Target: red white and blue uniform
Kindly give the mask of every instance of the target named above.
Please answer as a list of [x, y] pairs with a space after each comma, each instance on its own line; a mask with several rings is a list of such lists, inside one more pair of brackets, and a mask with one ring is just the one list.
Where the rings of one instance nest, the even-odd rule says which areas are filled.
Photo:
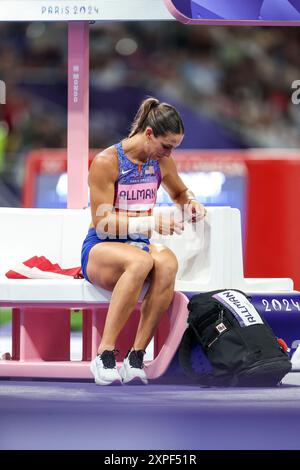
[[[114, 206], [115, 211], [139, 214], [141, 212], [151, 215], [157, 199], [157, 192], [161, 182], [161, 173], [158, 161], [149, 159], [144, 164], [136, 164], [131, 161], [125, 153], [121, 142], [115, 145], [118, 157], [118, 168], [119, 172], [118, 179], [115, 183]], [[95, 244], [103, 242], [120, 242], [127, 243], [132, 240], [136, 243], [143, 242], [143, 244], [150, 245], [149, 239], [141, 236], [138, 238], [129, 236], [121, 239], [117, 237], [113, 239], [99, 239], [96, 232], [95, 228], [90, 228], [82, 246], [81, 261], [82, 271], [85, 279], [89, 280], [86, 271], [89, 253], [91, 249]]]

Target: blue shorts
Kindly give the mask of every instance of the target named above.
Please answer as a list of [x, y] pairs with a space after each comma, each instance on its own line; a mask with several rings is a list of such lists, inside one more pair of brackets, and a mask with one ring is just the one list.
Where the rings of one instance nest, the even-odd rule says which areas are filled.
[[90, 228], [82, 246], [81, 257], [81, 266], [83, 275], [86, 280], [90, 282], [89, 278], [88, 278], [86, 270], [90, 251], [96, 244], [106, 242], [116, 242], [127, 243], [132, 245], [137, 246], [143, 250], [149, 252], [150, 248], [149, 249], [150, 241], [148, 238], [132, 239], [130, 237], [123, 239], [103, 239], [98, 238], [95, 228]]

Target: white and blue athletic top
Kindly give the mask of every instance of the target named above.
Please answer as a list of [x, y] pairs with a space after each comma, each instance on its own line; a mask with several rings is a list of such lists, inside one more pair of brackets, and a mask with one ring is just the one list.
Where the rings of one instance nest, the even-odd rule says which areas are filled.
[[121, 142], [115, 145], [118, 154], [119, 172], [119, 177], [115, 184], [115, 189], [114, 206], [116, 210], [125, 211], [143, 212], [145, 211], [151, 214], [157, 198], [157, 192], [161, 182], [161, 173], [159, 163], [158, 161], [149, 159], [143, 164], [135, 164], [127, 157], [122, 146]]

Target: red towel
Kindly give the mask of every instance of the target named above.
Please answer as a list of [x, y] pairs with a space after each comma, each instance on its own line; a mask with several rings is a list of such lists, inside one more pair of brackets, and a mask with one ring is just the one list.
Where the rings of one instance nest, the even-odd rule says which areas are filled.
[[62, 269], [58, 264], [54, 264], [50, 262], [47, 258], [43, 256], [39, 257], [35, 256], [16, 266], [10, 270], [6, 273], [6, 277], [14, 279], [40, 279], [73, 278], [78, 279], [83, 278], [81, 271], [81, 267], [70, 268], [66, 269]]

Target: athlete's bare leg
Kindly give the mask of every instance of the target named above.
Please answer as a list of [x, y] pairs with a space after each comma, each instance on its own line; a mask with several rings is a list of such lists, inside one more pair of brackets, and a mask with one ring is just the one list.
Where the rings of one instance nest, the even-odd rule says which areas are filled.
[[173, 298], [175, 279], [178, 268], [177, 258], [171, 250], [161, 245], [151, 245], [151, 249], [150, 253], [154, 263], [150, 279], [150, 286], [142, 303], [141, 313], [141, 317], [133, 347], [136, 350], [145, 350], [148, 344], [153, 336], [161, 318], [169, 306]]
[[135, 247], [129, 246], [123, 243], [113, 242], [103, 242], [96, 245], [91, 249], [87, 266], [87, 275], [92, 283], [108, 290], [112, 291], [112, 296], [108, 311], [104, 330], [98, 352], [101, 353], [106, 349], [111, 350], [115, 348], [116, 339], [132, 312], [135, 308], [139, 298], [145, 280], [153, 267], [154, 259], [150, 254]]

